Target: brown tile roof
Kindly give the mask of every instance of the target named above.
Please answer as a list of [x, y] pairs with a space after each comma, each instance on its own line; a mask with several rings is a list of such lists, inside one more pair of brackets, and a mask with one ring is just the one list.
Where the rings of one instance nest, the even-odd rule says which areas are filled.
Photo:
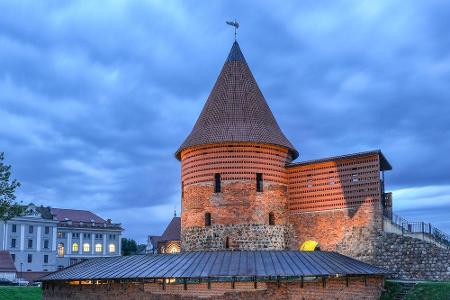
[[283, 134], [274, 117], [249, 68], [237, 42], [234, 42], [228, 57], [200, 115], [192, 131], [177, 151], [176, 155], [179, 160], [182, 150], [192, 146], [228, 142], [252, 142], [278, 145], [288, 148], [294, 160], [298, 156], [298, 152]]
[[14, 264], [13, 260], [9, 251], [0, 251], [0, 272], [16, 272], [16, 268]]
[[173, 218], [166, 228], [164, 232], [161, 236], [150, 236], [150, 239], [153, 246], [156, 247], [159, 242], [174, 241], [180, 241], [181, 239], [181, 218], [179, 217], [173, 217]]
[[51, 213], [55, 216], [58, 221], [66, 221], [66, 218], [71, 221], [76, 222], [83, 222], [88, 223], [92, 222], [92, 220], [96, 223], [106, 223], [106, 221], [97, 215], [89, 211], [83, 210], [68, 209], [56, 208], [51, 208]]
[[22, 272], [24, 273], [19, 273], [21, 277], [30, 282], [30, 283], [36, 281], [40, 281], [40, 279], [47, 275], [51, 273], [52, 272]]
[[159, 241], [171, 241], [180, 240], [181, 238], [181, 218], [179, 217], [173, 217], [173, 218], [169, 224], [166, 228]]

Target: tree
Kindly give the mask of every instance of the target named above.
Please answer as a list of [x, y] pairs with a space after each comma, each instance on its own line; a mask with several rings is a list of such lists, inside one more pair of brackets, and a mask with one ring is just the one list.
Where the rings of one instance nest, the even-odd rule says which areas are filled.
[[15, 192], [16, 188], [20, 187], [20, 183], [15, 179], [11, 181], [10, 177], [11, 175], [11, 166], [3, 163], [4, 157], [4, 153], [0, 153], [0, 220], [3, 220], [5, 223], [9, 220], [17, 216], [22, 215], [25, 211], [25, 207], [14, 201], [16, 200]]
[[122, 244], [122, 255], [125, 256], [133, 255], [137, 253], [137, 245], [136, 241], [132, 239], [122, 238], [121, 242]]

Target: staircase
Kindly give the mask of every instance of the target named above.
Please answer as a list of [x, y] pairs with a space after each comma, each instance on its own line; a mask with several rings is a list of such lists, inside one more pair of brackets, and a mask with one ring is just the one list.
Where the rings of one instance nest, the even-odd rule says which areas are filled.
[[440, 230], [432, 225], [428, 223], [420, 222], [410, 222], [399, 216], [394, 214], [390, 211], [384, 211], [384, 231], [387, 232], [408, 236], [432, 243], [439, 247], [446, 249], [450, 249], [450, 235]]
[[400, 300], [405, 299], [408, 294], [409, 294], [416, 284], [417, 283], [411, 282], [402, 282], [400, 283], [402, 287], [400, 291], [400, 292], [395, 295], [394, 300]]

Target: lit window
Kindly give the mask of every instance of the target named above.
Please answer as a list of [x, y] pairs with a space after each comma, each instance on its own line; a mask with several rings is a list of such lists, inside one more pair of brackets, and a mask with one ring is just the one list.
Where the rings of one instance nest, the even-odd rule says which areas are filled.
[[88, 243], [84, 243], [83, 246], [83, 251], [85, 252], [89, 252], [90, 250], [90, 244]]
[[58, 256], [63, 257], [64, 255], [64, 245], [63, 243], [59, 243], [57, 249]]
[[102, 252], [102, 244], [98, 243], [95, 245], [95, 251], [98, 252]]
[[72, 247], [72, 251], [74, 252], [78, 252], [79, 250], [79, 244], [77, 243], [73, 243]]
[[179, 246], [175, 244], [171, 244], [171, 246], [170, 244], [166, 250], [166, 253], [171, 253], [171, 254], [175, 253], [179, 253], [180, 251], [180, 250]]
[[110, 253], [114, 253], [116, 250], [115, 244], [109, 244], [109, 251]]

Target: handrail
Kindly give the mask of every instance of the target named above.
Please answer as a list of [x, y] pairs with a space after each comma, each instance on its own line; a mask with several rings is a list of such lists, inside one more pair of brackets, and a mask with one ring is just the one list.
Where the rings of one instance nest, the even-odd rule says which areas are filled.
[[426, 237], [431, 239], [445, 247], [450, 248], [450, 235], [435, 227], [431, 223], [419, 222], [410, 222], [400, 216], [393, 213], [389, 210], [384, 210], [384, 216], [390, 220], [394, 225], [401, 227], [402, 233], [421, 233], [424, 239]]

